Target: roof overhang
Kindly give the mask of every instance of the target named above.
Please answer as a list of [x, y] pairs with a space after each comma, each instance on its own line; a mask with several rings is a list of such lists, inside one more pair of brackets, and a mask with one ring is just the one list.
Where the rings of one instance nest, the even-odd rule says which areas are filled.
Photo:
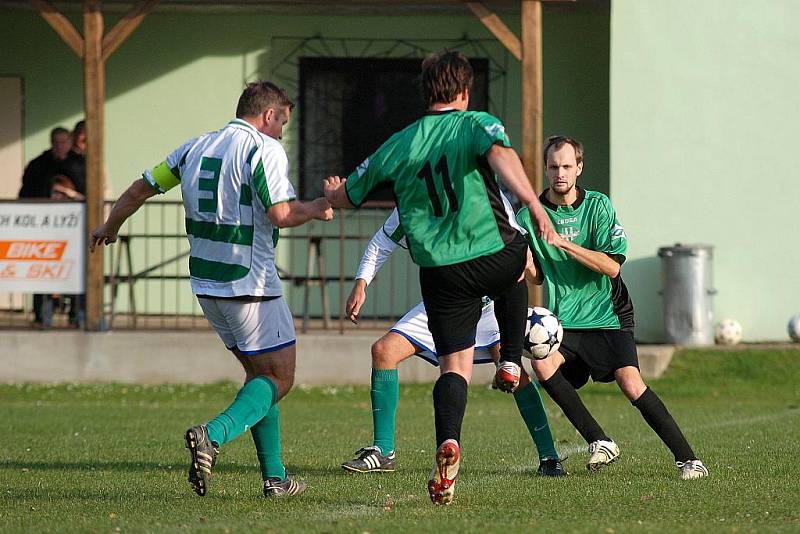
[[[205, 14], [234, 13], [254, 13], [261, 12], [300, 15], [362, 15], [461, 14], [470, 12], [464, 0], [316, 0], [235, 0], [223, 1], [201, 0], [161, 0], [152, 11], [159, 13], [201, 13]], [[520, 13], [520, 0], [485, 0], [481, 2], [488, 8], [499, 13]], [[109, 13], [125, 13], [135, 6], [136, 2], [129, 0], [104, 0], [99, 3], [103, 11]], [[62, 13], [82, 12], [84, 4], [84, 0], [54, 0], [50, 3]], [[11, 0], [0, 3], [0, 10], [35, 10], [29, 1]]]

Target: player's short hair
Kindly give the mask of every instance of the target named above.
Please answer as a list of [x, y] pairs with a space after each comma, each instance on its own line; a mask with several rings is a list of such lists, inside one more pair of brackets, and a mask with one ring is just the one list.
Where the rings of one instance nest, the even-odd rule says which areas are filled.
[[422, 87], [423, 95], [428, 105], [435, 103], [451, 103], [462, 90], [471, 88], [473, 80], [473, 69], [465, 55], [457, 51], [445, 51], [429, 55], [422, 62]]
[[241, 95], [237, 104], [236, 115], [237, 118], [256, 116], [270, 108], [274, 109], [287, 107], [290, 111], [294, 109], [294, 104], [289, 98], [285, 90], [268, 81], [260, 81], [248, 83]]
[[55, 143], [56, 136], [60, 134], [68, 134], [69, 136], [70, 132], [67, 129], [61, 126], [53, 128], [50, 132], [50, 139], [51, 145]]
[[571, 145], [574, 149], [576, 157], [576, 163], [580, 164], [583, 160], [584, 149], [582, 143], [570, 137], [557, 135], [548, 138], [544, 144], [543, 155], [544, 164], [547, 165], [547, 160], [550, 150], [558, 150], [566, 144]]

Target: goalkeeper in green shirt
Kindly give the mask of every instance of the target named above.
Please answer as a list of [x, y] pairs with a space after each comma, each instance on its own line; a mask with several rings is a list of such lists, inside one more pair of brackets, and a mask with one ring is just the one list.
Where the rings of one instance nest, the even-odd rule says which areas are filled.
[[610, 201], [604, 194], [579, 188], [575, 182], [583, 170], [583, 147], [577, 140], [557, 135], [548, 139], [544, 148], [544, 157], [549, 188], [539, 197], [559, 236], [552, 245], [537, 237], [526, 207], [517, 214], [519, 225], [528, 230], [535, 265], [531, 270], [534, 283], [546, 283], [549, 309], [558, 316], [564, 327], [564, 337], [559, 349], [544, 360], [533, 360], [533, 368], [541, 384], [589, 445], [590, 458], [586, 468], [595, 471], [615, 461], [620, 455], [619, 446], [602, 430], [575, 392], [591, 378], [598, 382], [617, 382], [622, 391], [673, 454], [682, 480], [706, 477], [709, 471], [696, 456], [674, 419], [660, 399], [642, 380], [633, 336], [634, 316], [633, 304], [619, 272], [627, 251], [627, 237]]

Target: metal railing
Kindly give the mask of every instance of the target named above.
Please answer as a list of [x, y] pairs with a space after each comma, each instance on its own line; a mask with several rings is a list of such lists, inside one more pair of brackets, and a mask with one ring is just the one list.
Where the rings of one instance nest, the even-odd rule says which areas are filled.
[[[105, 287], [103, 300], [105, 325], [110, 329], [159, 329], [180, 330], [209, 328], [189, 285], [188, 266], [189, 244], [185, 234], [184, 211], [181, 201], [150, 200], [123, 225], [117, 242], [106, 248], [104, 261]], [[326, 223], [315, 221], [299, 227], [281, 231], [277, 251], [277, 266], [284, 285], [284, 292], [296, 319], [298, 331], [323, 329], [342, 332], [355, 327], [344, 317], [344, 308], [363, 248], [388, 215], [391, 207], [379, 206], [355, 211], [337, 210], [334, 221]], [[360, 316], [360, 327], [385, 329], [420, 300], [418, 286], [417, 269], [406, 252], [398, 250], [383, 268], [368, 290], [368, 298]], [[4, 294], [0, 296], [0, 327], [24, 328], [33, 326], [32, 295]], [[65, 309], [56, 309], [52, 328], [67, 328], [69, 324]]]

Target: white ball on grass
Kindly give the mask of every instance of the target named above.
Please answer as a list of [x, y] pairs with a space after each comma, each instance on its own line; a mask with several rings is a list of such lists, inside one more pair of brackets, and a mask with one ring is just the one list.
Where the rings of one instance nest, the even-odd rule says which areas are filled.
[[789, 336], [793, 342], [800, 342], [800, 314], [797, 314], [790, 318], [787, 329]]
[[727, 318], [722, 320], [716, 325], [715, 332], [715, 342], [720, 345], [734, 345], [739, 343], [742, 338], [742, 328], [739, 322], [733, 319]]

